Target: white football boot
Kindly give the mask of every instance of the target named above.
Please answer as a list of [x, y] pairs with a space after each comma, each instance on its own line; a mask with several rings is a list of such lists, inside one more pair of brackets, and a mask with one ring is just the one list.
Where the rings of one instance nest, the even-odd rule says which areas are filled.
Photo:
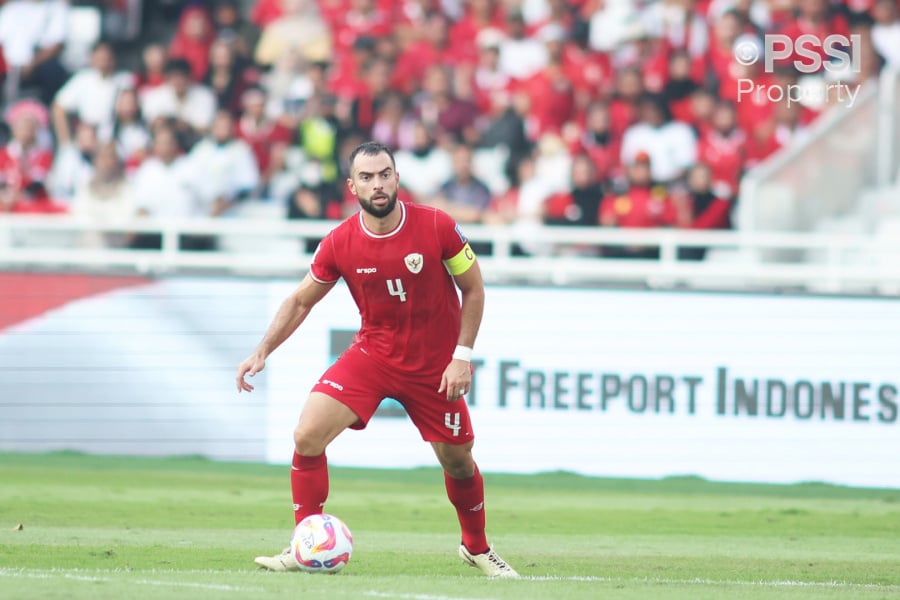
[[259, 556], [255, 558], [254, 562], [261, 567], [271, 571], [283, 572], [294, 571], [299, 571], [300, 569], [292, 555], [290, 547], [284, 549], [281, 553], [274, 556]]
[[520, 577], [518, 573], [491, 548], [488, 552], [481, 554], [471, 554], [462, 543], [459, 548], [459, 555], [465, 563], [471, 566], [480, 569], [486, 576], [494, 578], [516, 578]]

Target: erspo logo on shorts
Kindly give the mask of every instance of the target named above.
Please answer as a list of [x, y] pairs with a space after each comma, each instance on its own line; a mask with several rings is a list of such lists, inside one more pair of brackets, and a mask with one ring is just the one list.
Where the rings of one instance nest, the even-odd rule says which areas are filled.
[[318, 383], [325, 385], [327, 385], [339, 391], [343, 391], [343, 385], [328, 379], [323, 379]]

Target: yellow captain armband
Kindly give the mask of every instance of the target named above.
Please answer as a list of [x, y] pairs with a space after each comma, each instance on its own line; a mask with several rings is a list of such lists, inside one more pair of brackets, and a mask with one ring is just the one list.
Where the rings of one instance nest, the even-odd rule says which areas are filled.
[[475, 256], [469, 244], [467, 242], [460, 251], [454, 257], [444, 261], [445, 264], [452, 275], [459, 275], [465, 273], [475, 263]]

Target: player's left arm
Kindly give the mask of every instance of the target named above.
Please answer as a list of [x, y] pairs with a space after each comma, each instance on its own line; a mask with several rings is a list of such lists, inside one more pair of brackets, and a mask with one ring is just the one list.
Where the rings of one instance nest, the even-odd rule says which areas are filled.
[[484, 284], [478, 263], [469, 245], [465, 243], [464, 247], [457, 256], [447, 261], [447, 265], [462, 295], [461, 310], [461, 322], [456, 351], [443, 374], [439, 393], [446, 391], [448, 401], [454, 401], [468, 393], [471, 383], [471, 350], [474, 346], [483, 315], [485, 296]]
[[461, 306], [461, 323], [460, 332], [457, 344], [465, 347], [473, 348], [483, 316], [485, 293], [483, 280], [477, 260], [473, 260], [466, 272], [454, 275], [454, 279], [461, 292], [462, 299]]

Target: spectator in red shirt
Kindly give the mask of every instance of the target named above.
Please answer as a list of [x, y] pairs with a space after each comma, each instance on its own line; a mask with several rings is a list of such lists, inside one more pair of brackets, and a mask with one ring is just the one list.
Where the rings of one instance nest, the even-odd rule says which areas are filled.
[[270, 174], [271, 157], [275, 147], [279, 145], [289, 145], [293, 134], [292, 130], [285, 127], [279, 127], [275, 121], [267, 117], [265, 112], [266, 100], [265, 93], [257, 87], [253, 87], [246, 90], [242, 96], [243, 111], [235, 125], [237, 137], [247, 143], [253, 153], [264, 187], [268, 182]]
[[586, 111], [584, 127], [571, 150], [575, 154], [584, 153], [592, 162], [599, 181], [606, 181], [619, 176], [620, 166], [619, 156], [620, 152], [620, 139], [615, 138], [612, 134], [608, 103], [596, 101], [589, 105]]
[[611, 92], [613, 72], [609, 57], [604, 53], [593, 51], [589, 45], [589, 29], [586, 22], [576, 21], [569, 31], [568, 39], [563, 48], [562, 60], [563, 68], [574, 89], [576, 110], [582, 111], [592, 101], [598, 99], [606, 99]]
[[766, 119], [755, 124], [753, 128], [749, 130], [748, 141], [745, 147], [745, 159], [744, 166], [745, 170], [749, 170], [766, 159], [780, 148], [780, 145], [774, 134], [775, 130], [775, 122], [773, 116]]
[[625, 130], [637, 121], [637, 109], [638, 101], [644, 93], [643, 79], [639, 70], [635, 68], [624, 68], [617, 71], [615, 87], [610, 104], [610, 129], [613, 136], [618, 139], [624, 134]]
[[166, 50], [162, 45], [151, 43], [144, 47], [141, 57], [141, 64], [135, 75], [136, 87], [139, 94], [142, 95], [147, 91], [162, 85], [166, 82], [165, 69], [167, 59]]
[[441, 11], [440, 0], [400, 0], [393, 13], [395, 21], [393, 34], [399, 44], [403, 47], [422, 38], [427, 18], [433, 13]]
[[724, 11], [714, 22], [712, 28], [712, 38], [707, 53], [709, 66], [716, 80], [721, 82], [731, 79], [729, 71], [734, 58], [735, 44], [738, 39], [743, 33], [747, 33], [748, 23], [736, 9]]
[[454, 23], [450, 31], [450, 39], [452, 47], [465, 47], [470, 48], [475, 46], [478, 35], [483, 31], [490, 28], [503, 30], [505, 25], [503, 5], [495, 0], [469, 0], [465, 5], [465, 13], [462, 18]]
[[656, 93], [661, 93], [666, 82], [667, 70], [667, 57], [670, 49], [661, 38], [652, 35], [645, 25], [638, 22], [631, 26], [628, 37], [614, 56], [614, 64], [618, 64], [620, 68], [630, 67], [640, 70], [644, 89]]
[[46, 146], [39, 143], [38, 134], [40, 123], [38, 116], [31, 110], [19, 110], [11, 115], [11, 139], [0, 151], [0, 212], [17, 211], [35, 199], [46, 199], [47, 193], [45, 184], [53, 161], [52, 151]]
[[392, 35], [393, 22], [391, 14], [386, 10], [378, 5], [375, 0], [349, 0], [350, 9], [343, 13], [343, 19], [334, 24], [335, 41], [336, 49], [340, 52], [351, 48], [356, 40], [361, 37], [368, 37], [375, 38]]
[[477, 42], [478, 52], [478, 57], [474, 73], [474, 82], [476, 103], [481, 114], [489, 114], [496, 101], [494, 95], [499, 94], [504, 95], [508, 99], [511, 94], [512, 86], [512, 78], [499, 68], [500, 45], [503, 38], [503, 33], [495, 29], [486, 29], [479, 34]]
[[263, 28], [283, 15], [282, 0], [257, 0], [252, 6], [250, 14], [250, 20], [259, 27]]
[[[647, 153], [643, 152], [637, 155], [632, 163], [627, 166], [628, 185], [626, 190], [619, 194], [609, 194], [602, 199], [599, 212], [599, 222], [606, 227], [635, 228], [653, 228], [673, 226], [676, 222], [678, 213], [664, 186], [652, 185], [650, 158]], [[659, 258], [659, 250], [655, 247], [631, 246], [615, 246], [604, 248], [603, 254], [608, 257], [654, 259]]]
[[[833, 34], [845, 36], [849, 36], [850, 31], [846, 18], [827, 0], [798, 0], [797, 5], [798, 14], [794, 20], [786, 25], [781, 32], [795, 42], [802, 35], [811, 35], [820, 41]], [[795, 45], [795, 51], [793, 55], [784, 61], [776, 61], [776, 64], [790, 64], [795, 61], [799, 61], [805, 65], [810, 65], [810, 59], [797, 54]], [[824, 62], [830, 60], [825, 53], [824, 43], [811, 46], [807, 46], [807, 50], [816, 52]]]
[[[696, 163], [689, 172], [686, 187], [673, 192], [673, 202], [679, 209], [679, 227], [697, 230], [727, 229], [731, 227], [730, 219], [731, 203], [728, 199], [717, 191], [712, 179], [712, 172], [708, 166], [703, 163]], [[677, 253], [680, 260], [701, 260], [706, 256], [707, 247], [681, 247]]]
[[711, 125], [700, 138], [698, 146], [698, 161], [706, 164], [705, 168], [710, 171], [712, 183], [727, 199], [736, 195], [745, 160], [745, 146], [747, 142], [747, 135], [743, 130], [737, 127], [735, 107], [730, 101], [718, 101], [712, 117]]
[[538, 38], [543, 41], [547, 56], [546, 64], [520, 85], [520, 89], [528, 93], [532, 100], [530, 113], [535, 123], [534, 136], [539, 137], [545, 133], [560, 133], [567, 122], [572, 118], [575, 106], [575, 98], [572, 83], [566, 72], [563, 62], [563, 46], [565, 39], [565, 32], [556, 24], [545, 25], [538, 34]]
[[365, 81], [368, 67], [376, 58], [376, 42], [373, 38], [365, 37], [360, 37], [354, 43], [350, 51], [342, 53], [336, 60], [335, 67], [330, 74], [328, 84], [329, 90], [336, 95], [343, 101], [349, 104], [352, 100], [365, 93], [367, 86]]
[[413, 91], [416, 83], [422, 80], [428, 68], [434, 65], [453, 66], [462, 63], [474, 64], [477, 59], [477, 50], [474, 44], [463, 49], [451, 45], [449, 35], [449, 21], [443, 13], [436, 11], [427, 15], [421, 37], [406, 46], [397, 58], [394, 68], [394, 80], [402, 91], [409, 93]]
[[703, 135], [710, 126], [710, 123], [714, 109], [718, 100], [717, 96], [713, 90], [708, 88], [699, 88], [692, 93], [690, 100], [690, 109], [688, 114], [684, 116], [681, 120], [691, 125], [699, 137]]
[[186, 7], [182, 13], [168, 52], [170, 58], [180, 58], [185, 60], [191, 65], [191, 76], [194, 81], [202, 81], [206, 75], [209, 65], [209, 50], [215, 38], [215, 28], [209, 13], [205, 7], [193, 5]]
[[[770, 118], [773, 110], [773, 103], [769, 98], [768, 91], [789, 81], [780, 79], [776, 74], [764, 72], [762, 62], [758, 61], [751, 65], [741, 65], [736, 60], [732, 60], [729, 72], [734, 76], [730, 79], [718, 83], [719, 98], [736, 102], [738, 125], [748, 132], [755, 124]], [[757, 38], [749, 37], [743, 37], [739, 44], [750, 43], [761, 44]]]
[[23, 190], [15, 204], [12, 205], [11, 212], [19, 214], [60, 214], [69, 212], [67, 206], [59, 203], [52, 199], [48, 194], [46, 189], [42, 184], [36, 183], [32, 183]]

